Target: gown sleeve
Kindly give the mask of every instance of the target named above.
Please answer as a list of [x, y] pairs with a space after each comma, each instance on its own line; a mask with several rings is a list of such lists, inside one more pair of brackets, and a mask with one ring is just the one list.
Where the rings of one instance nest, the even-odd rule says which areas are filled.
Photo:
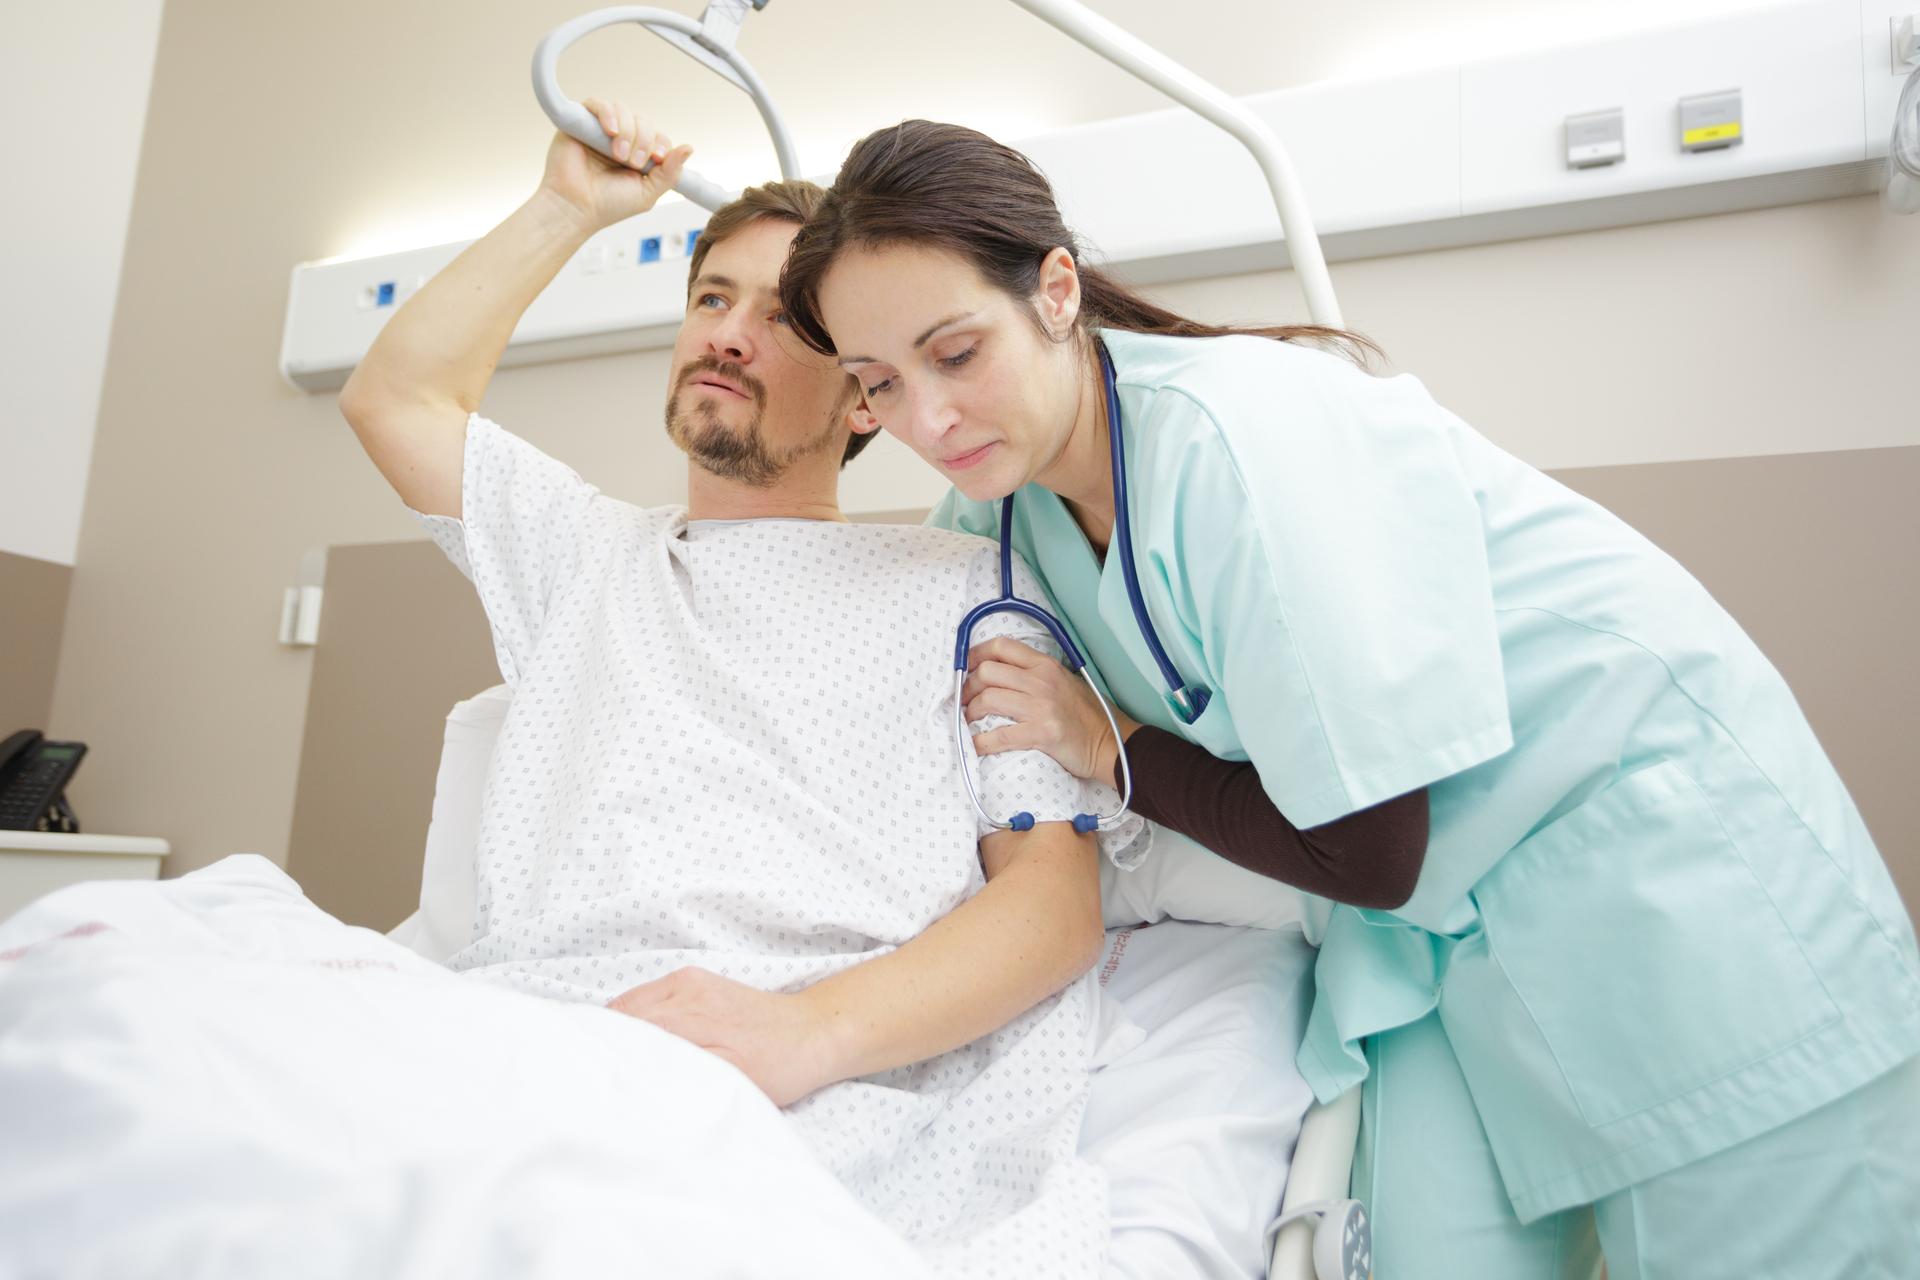
[[518, 686], [520, 671], [537, 644], [554, 595], [578, 566], [581, 530], [588, 506], [599, 491], [564, 464], [476, 413], [469, 418], [465, 440], [460, 519], [413, 512], [442, 551], [473, 582], [490, 623], [502, 677], [509, 686]]

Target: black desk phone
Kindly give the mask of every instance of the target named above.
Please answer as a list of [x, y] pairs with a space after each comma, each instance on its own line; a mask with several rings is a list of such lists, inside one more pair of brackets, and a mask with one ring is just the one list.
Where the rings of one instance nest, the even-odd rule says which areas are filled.
[[79, 830], [78, 820], [64, 798], [64, 789], [88, 749], [84, 743], [47, 741], [38, 730], [20, 730], [0, 742], [0, 830], [18, 830], [73, 833]]

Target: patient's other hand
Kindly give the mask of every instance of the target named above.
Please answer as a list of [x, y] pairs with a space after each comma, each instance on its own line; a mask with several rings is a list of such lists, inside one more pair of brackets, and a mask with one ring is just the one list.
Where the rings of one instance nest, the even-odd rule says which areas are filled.
[[839, 1077], [833, 1071], [827, 1028], [810, 1003], [794, 995], [766, 992], [695, 967], [687, 967], [654, 981], [634, 987], [609, 1001], [606, 1007], [647, 1021], [719, 1056], [744, 1072], [777, 1106], [785, 1107]]

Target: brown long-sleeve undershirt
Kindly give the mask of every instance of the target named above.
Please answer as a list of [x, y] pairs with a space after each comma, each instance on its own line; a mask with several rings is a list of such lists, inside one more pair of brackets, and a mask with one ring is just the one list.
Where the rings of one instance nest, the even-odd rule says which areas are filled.
[[1423, 863], [1429, 835], [1429, 808], [1425, 788], [1305, 831], [1289, 823], [1266, 794], [1254, 764], [1221, 760], [1200, 747], [1154, 726], [1141, 726], [1125, 740], [1134, 785], [1132, 808], [1143, 816], [1186, 835], [1239, 866], [1344, 904], [1385, 909], [1398, 908], [1410, 900]]

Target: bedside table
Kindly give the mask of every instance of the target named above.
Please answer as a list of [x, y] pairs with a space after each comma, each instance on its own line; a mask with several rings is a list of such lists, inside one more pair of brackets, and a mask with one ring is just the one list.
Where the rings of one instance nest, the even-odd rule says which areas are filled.
[[9, 916], [33, 900], [59, 888], [82, 881], [113, 879], [157, 879], [161, 861], [171, 852], [169, 842], [161, 838], [0, 830], [0, 920]]

